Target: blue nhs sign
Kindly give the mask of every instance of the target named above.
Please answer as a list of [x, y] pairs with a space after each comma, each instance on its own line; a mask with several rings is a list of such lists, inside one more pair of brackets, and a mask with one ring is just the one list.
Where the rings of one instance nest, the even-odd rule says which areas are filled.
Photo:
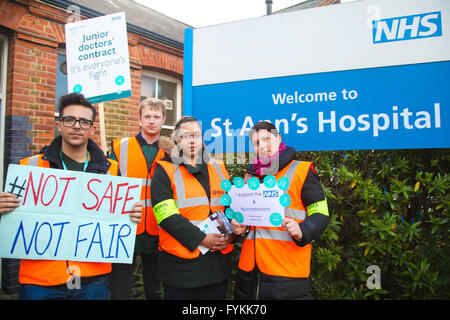
[[372, 21], [373, 29], [372, 31], [373, 35], [373, 44], [379, 43], [432, 37], [442, 36], [441, 11], [427, 13], [386, 19]]
[[278, 191], [276, 190], [270, 190], [266, 191], [263, 191], [263, 197], [267, 198], [268, 197], [278, 197]]

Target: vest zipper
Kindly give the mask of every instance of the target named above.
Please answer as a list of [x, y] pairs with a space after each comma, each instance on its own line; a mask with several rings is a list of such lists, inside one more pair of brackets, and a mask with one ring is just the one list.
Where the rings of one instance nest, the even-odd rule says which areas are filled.
[[260, 282], [260, 272], [261, 271], [257, 270], [257, 280], [256, 295], [256, 300], [259, 300], [259, 296]]
[[144, 213], [142, 218], [143, 224], [144, 229], [143, 234], [147, 233], [150, 234], [149, 231], [148, 229], [147, 231], [147, 225], [146, 220], [148, 212], [148, 189], [150, 187], [148, 184], [149, 177], [151, 173], [149, 167], [148, 162], [147, 164], [147, 174], [145, 186], [145, 195], [144, 204], [145, 208]]

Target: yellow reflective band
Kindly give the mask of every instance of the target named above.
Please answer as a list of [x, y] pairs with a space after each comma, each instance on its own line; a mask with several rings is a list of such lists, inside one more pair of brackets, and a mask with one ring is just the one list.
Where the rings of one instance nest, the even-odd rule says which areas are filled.
[[307, 212], [308, 216], [309, 216], [315, 213], [319, 213], [329, 216], [328, 208], [326, 198], [325, 200], [319, 201], [307, 206]]
[[169, 217], [176, 214], [179, 214], [179, 211], [175, 201], [176, 200], [170, 199], [158, 203], [158, 204], [153, 207], [154, 214], [158, 224], [159, 224], [164, 220]]

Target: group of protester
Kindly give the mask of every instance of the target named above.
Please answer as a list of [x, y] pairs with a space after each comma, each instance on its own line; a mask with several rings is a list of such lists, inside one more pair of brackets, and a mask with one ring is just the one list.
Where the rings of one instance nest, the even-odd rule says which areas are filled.
[[[19, 299], [131, 299], [133, 276], [138, 256], [143, 266], [143, 282], [146, 299], [225, 299], [232, 267], [231, 254], [236, 243], [241, 242], [241, 246], [235, 290], [235, 299], [308, 299], [311, 252], [311, 243], [319, 237], [330, 221], [325, 196], [313, 163], [296, 160], [296, 151], [282, 143], [282, 138], [271, 122], [259, 122], [251, 130], [249, 136], [257, 155], [247, 167], [245, 181], [254, 176], [262, 181], [266, 175], [289, 178], [287, 192], [292, 202], [284, 211], [285, 217], [280, 227], [263, 227], [245, 226], [232, 219], [232, 235], [227, 237], [216, 233], [205, 234], [195, 225], [217, 211], [226, 211], [219, 198], [225, 193], [219, 184], [230, 177], [223, 162], [209, 157], [206, 153], [200, 122], [193, 117], [183, 117], [177, 122], [171, 138], [160, 136], [166, 117], [165, 105], [160, 99], [148, 98], [142, 101], [139, 108], [140, 132], [135, 136], [113, 140], [111, 153], [108, 158], [91, 138], [95, 133], [96, 110], [85, 97], [77, 92], [60, 97], [59, 106], [59, 118], [56, 125], [60, 135], [37, 155], [21, 160], [19, 164], [103, 174], [118, 175], [143, 179], [141, 200], [134, 204], [129, 217], [137, 226], [133, 264], [107, 263], [49, 260], [21, 260], [19, 276], [20, 288]], [[2, 192], [0, 196], [0, 214], [11, 212], [21, 204], [14, 194]], [[75, 277], [79, 277], [81, 285], [74, 288], [67, 285]], [[210, 249], [205, 253], [200, 253], [199, 245]]]

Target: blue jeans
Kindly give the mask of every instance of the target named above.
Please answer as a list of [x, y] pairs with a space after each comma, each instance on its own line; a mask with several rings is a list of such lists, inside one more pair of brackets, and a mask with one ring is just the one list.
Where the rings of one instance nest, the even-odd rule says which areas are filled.
[[69, 289], [67, 285], [53, 286], [44, 286], [29, 284], [20, 285], [19, 298], [21, 300], [108, 300], [107, 276], [105, 275], [86, 283], [81, 283], [80, 289]]

